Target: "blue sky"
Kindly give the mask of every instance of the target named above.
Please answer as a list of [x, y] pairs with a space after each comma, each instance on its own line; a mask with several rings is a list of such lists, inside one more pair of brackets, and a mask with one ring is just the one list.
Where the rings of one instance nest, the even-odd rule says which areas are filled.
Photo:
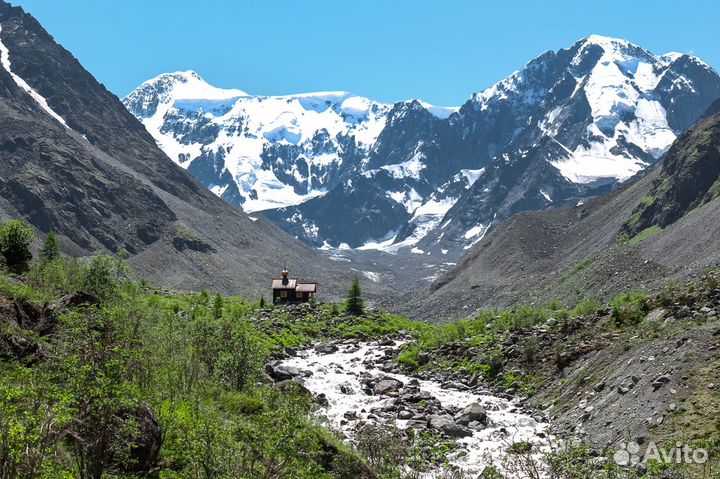
[[238, 88], [254, 94], [273, 95], [313, 91], [346, 90], [388, 103], [415, 97], [439, 105], [458, 105], [472, 94], [497, 82], [546, 50], [562, 48], [591, 33], [625, 38], [658, 54], [673, 51], [693, 53], [717, 69], [720, 65], [719, 35], [720, 7], [716, 1], [643, 1], [637, 0], [573, 1], [369, 0], [362, 1], [296, 0], [10, 0], [36, 16], [57, 41], [69, 49], [96, 78], [121, 97], [142, 82], [163, 72], [193, 69], [215, 86]]

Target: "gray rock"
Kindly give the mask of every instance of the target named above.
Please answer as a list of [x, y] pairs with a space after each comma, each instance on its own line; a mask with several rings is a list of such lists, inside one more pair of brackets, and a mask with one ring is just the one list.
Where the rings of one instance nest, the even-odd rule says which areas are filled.
[[310, 376], [312, 373], [309, 371], [305, 371], [295, 367], [283, 365], [277, 365], [267, 364], [265, 367], [267, 374], [277, 382], [295, 378], [301, 376]]
[[414, 415], [411, 411], [403, 410], [398, 414], [398, 419], [405, 420], [413, 419]]
[[664, 308], [657, 308], [649, 313], [643, 321], [643, 323], [653, 323], [658, 322], [664, 319], [667, 312]]
[[273, 386], [286, 393], [293, 394], [297, 394], [301, 396], [305, 396], [309, 397], [312, 396], [312, 392], [309, 389], [299, 382], [295, 381], [291, 379], [287, 379], [274, 383], [276, 384]]
[[428, 364], [430, 361], [430, 357], [428, 353], [423, 352], [418, 354], [417, 360], [419, 365], [422, 366]]
[[594, 386], [593, 389], [596, 392], [600, 392], [605, 389], [606, 383], [603, 381], [601, 381]]
[[480, 422], [485, 422], [487, 418], [487, 414], [485, 408], [478, 403], [472, 403], [465, 407], [461, 412], [456, 415], [456, 423], [466, 426], [471, 422], [475, 421]]
[[451, 416], [446, 414], [442, 415], [430, 415], [428, 423], [430, 428], [441, 431], [444, 434], [450, 437], [455, 438], [467, 437], [472, 435], [472, 431], [468, 428], [454, 422]]
[[658, 377], [653, 381], [652, 386], [655, 390], [657, 390], [665, 384], [671, 381], [671, 376], [667, 374]]
[[397, 379], [386, 377], [379, 382], [375, 385], [373, 390], [375, 395], [386, 395], [392, 392], [396, 392], [403, 387], [403, 383]]
[[319, 344], [315, 345], [314, 350], [319, 354], [330, 354], [334, 353], [338, 351], [338, 346], [334, 344], [330, 343], [322, 343], [324, 344]]

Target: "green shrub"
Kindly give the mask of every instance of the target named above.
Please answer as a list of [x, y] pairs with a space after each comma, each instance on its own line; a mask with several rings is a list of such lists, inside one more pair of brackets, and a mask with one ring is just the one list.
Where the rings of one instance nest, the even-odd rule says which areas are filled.
[[103, 300], [108, 300], [115, 296], [121, 287], [129, 281], [132, 275], [132, 271], [126, 263], [121, 259], [106, 255], [98, 255], [92, 257], [83, 267], [83, 276], [81, 286], [84, 291], [94, 295]]
[[571, 312], [571, 316], [588, 316], [596, 313], [600, 307], [600, 303], [596, 300], [592, 299], [586, 299], [577, 304]]
[[617, 326], [635, 325], [642, 321], [647, 314], [647, 303], [646, 305], [647, 294], [641, 291], [636, 291], [631, 293], [625, 293], [617, 296], [611, 301], [612, 311], [611, 315], [614, 323]]
[[415, 346], [406, 349], [397, 356], [396, 361], [400, 364], [407, 366], [412, 369], [415, 370], [420, 367], [419, 363], [418, 358], [420, 351], [419, 347]]
[[15, 272], [22, 272], [26, 270], [29, 263], [32, 258], [30, 247], [35, 235], [30, 225], [21, 220], [9, 220], [0, 224], [0, 252], [8, 268]]
[[521, 341], [520, 346], [520, 351], [521, 355], [525, 362], [531, 363], [535, 362], [537, 355], [540, 349], [540, 344], [538, 339], [534, 336], [528, 336]]
[[505, 357], [502, 351], [498, 348], [494, 348], [487, 352], [483, 360], [483, 364], [486, 366], [485, 371], [489, 378], [495, 378], [502, 372], [505, 362]]

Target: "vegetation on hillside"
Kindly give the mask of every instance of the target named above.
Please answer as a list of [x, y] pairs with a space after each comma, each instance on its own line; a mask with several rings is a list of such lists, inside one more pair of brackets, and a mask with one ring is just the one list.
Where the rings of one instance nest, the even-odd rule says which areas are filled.
[[[18, 222], [0, 225], [0, 242], [7, 267], [0, 280], [0, 477], [67, 479], [154, 477], [166, 479], [193, 478], [412, 478], [427, 464], [416, 463], [419, 452], [443, 446], [423, 436], [397, 439], [398, 431], [369, 430], [357, 438], [355, 450], [313, 419], [314, 398], [293, 382], [280, 387], [269, 382], [263, 367], [273, 356], [293, 348], [330, 340], [356, 339], [365, 340], [400, 336], [411, 339], [397, 360], [411, 370], [438, 370], [460, 372], [523, 394], [532, 395], [551, 370], [572, 359], [565, 352], [549, 348], [529, 332], [548, 327], [569, 337], [583, 328], [583, 318], [596, 318], [600, 304], [586, 300], [569, 309], [554, 301], [540, 307], [520, 306], [513, 309], [480, 311], [475, 317], [433, 327], [394, 315], [367, 310], [359, 315], [351, 300], [362, 300], [359, 286], [344, 305], [306, 305], [293, 310], [205, 292], [176, 293], [152, 288], [145, 279], [138, 280], [121, 257], [100, 255], [82, 260], [60, 255], [56, 237], [47, 237], [37, 260], [28, 263], [31, 234]], [[637, 335], [648, 312], [659, 306], [695, 301], [696, 292], [670, 291], [652, 299], [639, 292], [617, 297], [607, 310], [611, 330]], [[584, 448], [548, 453], [546, 462], [557, 465], [558, 478], [579, 478], [575, 471], [592, 470], [590, 453]], [[530, 452], [517, 445], [507, 467], [528, 468]], [[718, 452], [720, 441], [709, 429], [707, 445]], [[12, 258], [25, 258], [22, 275], [17, 270]], [[490, 477], [502, 477], [489, 470]]]

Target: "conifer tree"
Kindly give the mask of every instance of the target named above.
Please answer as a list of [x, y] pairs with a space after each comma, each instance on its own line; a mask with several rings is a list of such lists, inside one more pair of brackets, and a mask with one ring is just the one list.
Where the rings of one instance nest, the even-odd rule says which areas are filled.
[[51, 262], [60, 257], [60, 243], [55, 232], [50, 232], [47, 236], [39, 253], [40, 260], [46, 263]]
[[349, 313], [357, 315], [362, 315], [364, 312], [364, 302], [362, 296], [362, 292], [359, 281], [359, 277], [355, 276], [351, 284], [347, 297], [346, 308]]
[[222, 297], [219, 293], [215, 295], [213, 306], [213, 315], [215, 319], [219, 319], [221, 318], [223, 314], [223, 310], [224, 302]]

